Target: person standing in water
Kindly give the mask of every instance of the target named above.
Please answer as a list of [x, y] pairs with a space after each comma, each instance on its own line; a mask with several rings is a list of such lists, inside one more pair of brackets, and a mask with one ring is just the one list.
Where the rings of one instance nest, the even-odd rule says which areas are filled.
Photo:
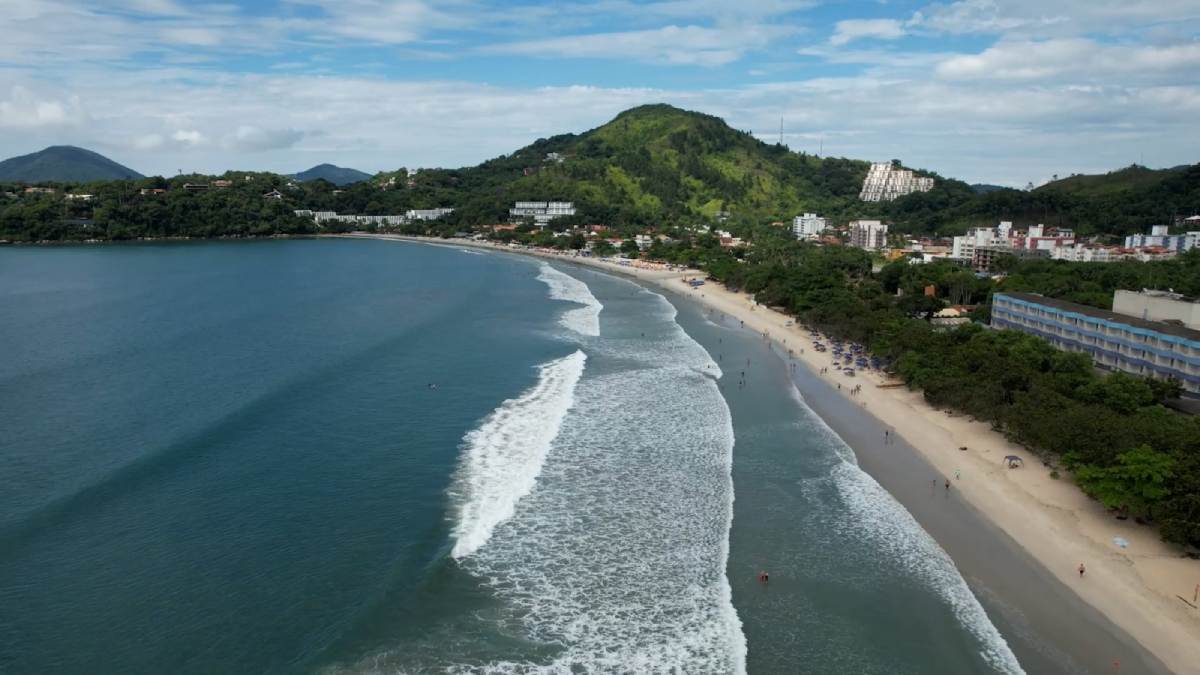
[[761, 569], [757, 576], [757, 580], [761, 583], [766, 583], [769, 581], [769, 577], [768, 573]]

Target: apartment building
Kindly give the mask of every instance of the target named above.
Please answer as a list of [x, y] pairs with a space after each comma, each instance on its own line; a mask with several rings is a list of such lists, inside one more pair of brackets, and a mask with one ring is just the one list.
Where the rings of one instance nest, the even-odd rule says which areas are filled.
[[916, 192], [927, 192], [934, 187], [934, 178], [916, 176], [913, 171], [894, 167], [891, 162], [877, 162], [872, 164], [864, 180], [860, 196], [860, 200], [870, 202], [891, 201], [899, 197]]
[[1043, 337], [1060, 350], [1088, 353], [1097, 367], [1150, 377], [1174, 378], [1182, 384], [1186, 396], [1200, 398], [1200, 331], [1175, 322], [1154, 321], [1028, 293], [997, 293], [992, 298], [992, 323], [993, 327], [1013, 329]]
[[878, 220], [856, 220], [849, 223], [850, 237], [850, 245], [869, 250], [879, 250], [887, 246], [888, 225]]

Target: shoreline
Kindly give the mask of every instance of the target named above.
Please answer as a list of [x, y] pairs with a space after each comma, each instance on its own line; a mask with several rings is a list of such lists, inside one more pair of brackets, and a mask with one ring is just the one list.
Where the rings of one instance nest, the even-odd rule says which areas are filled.
[[[746, 328], [770, 338], [786, 354], [788, 347], [804, 351], [794, 354], [795, 361], [806, 366], [810, 375], [831, 385], [850, 383], [863, 385], [860, 395], [850, 398], [848, 386], [841, 391], [843, 401], [856, 405], [898, 436], [943, 477], [962, 475], [953, 483], [956, 494], [1008, 537], [1065, 588], [1114, 624], [1175, 673], [1190, 672], [1200, 660], [1200, 613], [1180, 600], [1189, 598], [1200, 577], [1200, 561], [1184, 557], [1178, 549], [1161, 541], [1154, 529], [1115, 519], [1068, 480], [1056, 480], [1022, 447], [1015, 445], [983, 423], [930, 407], [919, 393], [902, 386], [881, 388], [888, 383], [881, 373], [865, 373], [851, 380], [839, 374], [820, 375], [830, 358], [806, 347], [812, 343], [807, 330], [785, 314], [754, 304], [749, 297], [712, 283], [693, 290], [682, 284], [683, 277], [704, 276], [704, 272], [642, 268], [582, 257], [460, 240], [360, 234], [346, 238], [389, 239], [508, 252], [578, 264], [634, 277], [737, 319]], [[1025, 469], [1005, 470], [1000, 460], [1009, 453], [1031, 459]], [[1087, 567], [1086, 579], [1078, 579], [1076, 569], [1082, 561]], [[1123, 549], [1112, 542], [1118, 536], [1129, 542]]]

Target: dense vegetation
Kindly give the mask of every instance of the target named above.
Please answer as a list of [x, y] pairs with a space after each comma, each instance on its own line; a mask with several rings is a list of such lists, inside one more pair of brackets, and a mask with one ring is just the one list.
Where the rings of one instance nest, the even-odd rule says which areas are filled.
[[[447, 231], [506, 221], [514, 200], [563, 200], [576, 202], [578, 215], [558, 221], [559, 225], [600, 223], [624, 229], [665, 228], [692, 224], [786, 222], [801, 212], [816, 212], [838, 223], [859, 217], [892, 220], [895, 231], [952, 233], [1004, 219], [1023, 225], [1040, 222], [1077, 228], [1081, 233], [1126, 234], [1200, 209], [1200, 165], [1162, 171], [1132, 168], [1104, 176], [1068, 178], [1029, 192], [1006, 189], [979, 190], [963, 182], [938, 176], [935, 189], [886, 203], [863, 203], [857, 199], [868, 162], [795, 153], [728, 127], [721, 119], [664, 105], [633, 108], [594, 130], [545, 138], [515, 152], [465, 169], [425, 169], [411, 176], [403, 169], [346, 185], [339, 190], [328, 180], [308, 180], [286, 189], [288, 179], [270, 174], [224, 174], [236, 184], [219, 196], [170, 194], [171, 209], [158, 208], [155, 199], [133, 199], [141, 187], [170, 185], [173, 194], [185, 182], [210, 182], [211, 177], [197, 176], [83, 184], [78, 181], [56, 187], [97, 195], [94, 212], [78, 204], [66, 209], [51, 196], [6, 198], [0, 202], [0, 238], [13, 240], [109, 238], [159, 236], [164, 232], [200, 237], [293, 232], [301, 226], [286, 214], [293, 209], [333, 210], [344, 213], [394, 214], [415, 208], [452, 207], [457, 210], [440, 225]], [[281, 203], [265, 206], [253, 202], [274, 187], [285, 193]], [[323, 176], [339, 182], [362, 175], [337, 172]], [[173, 217], [187, 210], [187, 222], [159, 220]]]
[[[1175, 413], [1160, 403], [1179, 394], [1179, 383], [1096, 371], [1086, 355], [1059, 351], [1040, 338], [1015, 331], [994, 331], [974, 322], [955, 329], [940, 329], [927, 319], [950, 300], [978, 303], [996, 289], [990, 280], [980, 279], [954, 265], [888, 265], [875, 274], [865, 252], [845, 247], [818, 247], [788, 240], [765, 228], [756, 233], [755, 246], [744, 253], [722, 249], [711, 236], [702, 236], [654, 246], [646, 255], [681, 263], [704, 265], [711, 275], [729, 286], [753, 294], [758, 302], [779, 308], [828, 333], [864, 344], [891, 363], [895, 373], [936, 407], [958, 411], [987, 422], [1051, 462], [1061, 462], [1074, 472], [1078, 485], [1109, 507], [1157, 523], [1168, 541], [1200, 547], [1200, 418]], [[1200, 253], [1199, 249], [1161, 266], [1161, 271], [1200, 284]], [[1123, 275], [1124, 265], [1091, 264], [1101, 278]], [[1064, 277], [1085, 267], [1063, 264]], [[924, 287], [935, 285], [938, 297], [925, 296]]]

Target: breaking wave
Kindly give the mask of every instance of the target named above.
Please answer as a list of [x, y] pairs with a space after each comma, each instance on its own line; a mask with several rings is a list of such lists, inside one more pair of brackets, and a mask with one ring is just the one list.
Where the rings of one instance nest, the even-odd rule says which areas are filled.
[[451, 495], [458, 503], [458, 518], [453, 531], [454, 544], [451, 555], [456, 559], [471, 555], [487, 542], [497, 525], [511, 517], [518, 502], [533, 489], [547, 454], [574, 399], [574, 391], [584, 369], [586, 355], [581, 351], [540, 366], [539, 382], [519, 397], [505, 401], [476, 428], [464, 437], [465, 452]]
[[604, 306], [594, 296], [586, 284], [548, 265], [543, 263], [537, 278], [547, 285], [552, 299], [575, 303], [584, 306], [566, 311], [559, 321], [565, 327], [579, 334], [589, 336], [600, 336], [599, 315]]
[[[732, 454], [734, 439], [731, 415], [713, 377], [720, 372], [707, 353], [674, 322], [675, 308], [658, 294], [638, 295], [635, 312], [614, 314], [607, 332], [615, 338], [593, 344], [599, 372], [582, 379], [535, 489], [518, 506], [513, 516], [497, 527], [489, 543], [461, 562], [466, 570], [484, 580], [505, 605], [495, 618], [503, 632], [551, 650], [545, 659], [460, 664], [447, 669], [457, 673], [560, 673], [593, 672], [680, 673], [744, 673], [747, 648], [726, 575], [733, 507]], [[646, 341], [622, 339], [645, 331]]]

